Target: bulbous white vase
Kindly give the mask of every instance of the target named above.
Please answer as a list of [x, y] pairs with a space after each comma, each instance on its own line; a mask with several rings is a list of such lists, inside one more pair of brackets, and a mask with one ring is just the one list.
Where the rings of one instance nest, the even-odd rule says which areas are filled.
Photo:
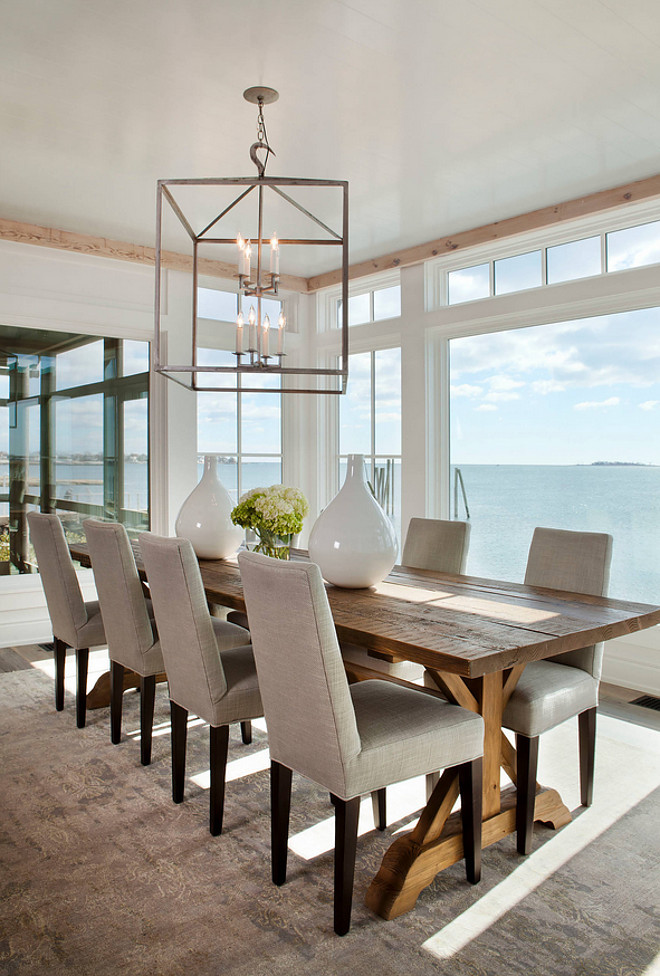
[[230, 515], [234, 506], [228, 493], [219, 480], [217, 474], [217, 457], [208, 455], [204, 459], [204, 473], [199, 483], [183, 503], [175, 523], [175, 532], [178, 537], [189, 539], [198, 557], [206, 559], [227, 558], [235, 554], [239, 547], [243, 538], [243, 529], [233, 524]]
[[319, 565], [323, 577], [332, 584], [347, 588], [359, 588], [371, 586], [385, 578], [394, 566], [398, 550], [396, 535], [390, 522], [367, 485], [363, 455], [348, 455], [345, 483], [340, 491], [318, 518], [311, 531], [308, 546], [310, 559]]

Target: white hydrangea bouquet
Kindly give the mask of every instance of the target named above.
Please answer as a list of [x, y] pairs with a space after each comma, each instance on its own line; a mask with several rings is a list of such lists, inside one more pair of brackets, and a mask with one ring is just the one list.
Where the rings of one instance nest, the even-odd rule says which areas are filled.
[[253, 550], [272, 557], [288, 559], [292, 538], [302, 529], [303, 521], [309, 510], [308, 502], [301, 490], [281, 485], [275, 485], [264, 488], [255, 488], [243, 494], [231, 513], [231, 522], [255, 533], [259, 541]]

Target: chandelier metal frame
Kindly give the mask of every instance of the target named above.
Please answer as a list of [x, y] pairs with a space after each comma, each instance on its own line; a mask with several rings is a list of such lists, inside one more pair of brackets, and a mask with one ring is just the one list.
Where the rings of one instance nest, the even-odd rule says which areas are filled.
[[[269, 156], [275, 154], [268, 142], [263, 115], [263, 106], [277, 99], [278, 95], [273, 89], [259, 87], [245, 90], [243, 97], [259, 106], [257, 140], [250, 148], [250, 156], [258, 171], [257, 177], [238, 177], [175, 179], [158, 180], [155, 263], [156, 292], [155, 305], [154, 370], [191, 390], [235, 392], [239, 387], [238, 379], [233, 385], [209, 385], [208, 374], [243, 376], [240, 385], [241, 392], [266, 392], [265, 387], [246, 384], [248, 376], [282, 375], [336, 378], [335, 388], [324, 388], [281, 385], [281, 393], [342, 394], [346, 392], [348, 371], [348, 181], [303, 179], [265, 176], [265, 170]], [[261, 312], [262, 297], [278, 296], [279, 292], [279, 247], [289, 245], [312, 247], [329, 246], [341, 248], [342, 261], [341, 272], [342, 297], [341, 310], [340, 365], [336, 368], [285, 366], [284, 335], [280, 334], [276, 353], [269, 354], [269, 324], [263, 326]], [[256, 270], [253, 278], [248, 256], [246, 269], [239, 257], [238, 280], [238, 294], [256, 299], [256, 333], [251, 328], [247, 352], [242, 349], [243, 316], [237, 320], [236, 366], [202, 366], [197, 362], [199, 246], [237, 244], [236, 238], [218, 236], [220, 222], [237, 204], [256, 192], [258, 235], [248, 243], [256, 247]], [[192, 241], [192, 276], [191, 361], [187, 364], [171, 364], [163, 361], [162, 314], [163, 216], [166, 203]], [[240, 191], [237, 197], [197, 233], [174, 197], [171, 187], [191, 187], [235, 186]], [[270, 191], [319, 226], [327, 236], [322, 238], [285, 238], [274, 241], [264, 236], [263, 217], [264, 197]], [[290, 196], [286, 188], [335, 188], [341, 189], [341, 232], [332, 228]], [[264, 248], [269, 245], [277, 249], [277, 263], [265, 271]], [[258, 150], [265, 150], [265, 159], [259, 159]], [[189, 383], [182, 380], [185, 373], [190, 375]], [[286, 319], [279, 323], [283, 333]], [[199, 375], [205, 378], [200, 386]], [[239, 242], [239, 248], [247, 242]]]

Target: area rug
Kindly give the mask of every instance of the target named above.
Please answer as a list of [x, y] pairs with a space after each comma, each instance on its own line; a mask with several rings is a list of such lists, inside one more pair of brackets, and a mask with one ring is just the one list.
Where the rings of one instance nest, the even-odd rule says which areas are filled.
[[[648, 749], [652, 732], [601, 721], [596, 803], [559, 833], [538, 827], [531, 859], [520, 859], [509, 836], [484, 852], [482, 884], [469, 887], [461, 864], [443, 872], [420, 897], [414, 911], [387, 923], [364, 907], [365, 891], [396, 831], [415, 819], [413, 810], [381, 834], [367, 827], [358, 844], [352, 929], [344, 939], [332, 934], [332, 851], [321, 832], [331, 830], [332, 812], [326, 793], [295, 775], [288, 882], [280, 889], [270, 884], [267, 735], [257, 727], [251, 746], [242, 745], [238, 728], [232, 730], [223, 835], [213, 838], [208, 832], [208, 727], [190, 724], [185, 802], [174, 806], [170, 794], [169, 711], [165, 686], [157, 687], [153, 765], [140, 767], [138, 695], [125, 693], [124, 737], [118, 746], [110, 745], [108, 709], [91, 711], [84, 731], [75, 727], [73, 698], [68, 695], [64, 712], [54, 712], [52, 681], [35, 669], [0, 674], [1, 826], [1, 869], [0, 972], [5, 976], [144, 974], [151, 976], [283, 976], [289, 974], [376, 976], [449, 973], [459, 976], [637, 976], [650, 971], [658, 948], [658, 823], [660, 770]], [[550, 744], [567, 776], [576, 778], [575, 729], [568, 729]], [[611, 823], [601, 816], [613, 796], [629, 794]], [[636, 764], [652, 774], [635, 796]], [[590, 832], [584, 825], [601, 804]]]

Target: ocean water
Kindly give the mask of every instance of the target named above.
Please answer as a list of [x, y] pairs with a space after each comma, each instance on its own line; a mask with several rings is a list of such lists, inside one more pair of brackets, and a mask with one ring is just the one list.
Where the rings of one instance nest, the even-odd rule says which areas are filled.
[[[609, 592], [614, 597], [641, 602], [660, 603], [660, 467], [632, 466], [479, 465], [461, 464], [471, 527], [467, 572], [472, 575], [515, 581], [523, 580], [529, 544], [536, 526], [607, 532], [613, 536], [613, 556]], [[77, 465], [57, 464], [58, 496], [98, 504], [102, 503], [102, 465], [93, 463]], [[147, 465], [127, 462], [125, 466], [125, 506], [139, 510], [147, 509]], [[278, 461], [258, 461], [244, 464], [242, 490], [281, 482], [281, 467]], [[237, 464], [218, 463], [219, 477], [234, 501], [237, 497]], [[393, 523], [401, 542], [400, 511], [400, 471], [395, 464]], [[457, 499], [457, 518], [467, 517], [460, 490]], [[7, 485], [8, 465], [0, 463], [0, 485]], [[29, 472], [31, 481], [38, 478], [38, 466]], [[451, 513], [454, 517], [453, 467]], [[203, 467], [200, 461], [197, 472], [201, 478]]]
[[[609, 593], [615, 598], [660, 604], [660, 466], [604, 466], [470, 465], [458, 465], [463, 476], [470, 516], [471, 530], [467, 572], [474, 575], [522, 582], [530, 542], [535, 526], [605, 532], [613, 535], [613, 551]], [[465, 518], [465, 509], [459, 489], [458, 518]], [[452, 517], [454, 513], [454, 478], [452, 469]]]

